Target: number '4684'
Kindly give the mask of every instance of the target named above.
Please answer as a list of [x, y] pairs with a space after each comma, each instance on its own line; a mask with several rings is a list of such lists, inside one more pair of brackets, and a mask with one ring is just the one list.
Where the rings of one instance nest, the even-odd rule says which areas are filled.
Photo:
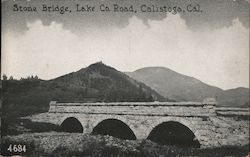
[[17, 145], [9, 145], [8, 149], [6, 149], [10, 152], [26, 152], [26, 145], [22, 145], [21, 144]]

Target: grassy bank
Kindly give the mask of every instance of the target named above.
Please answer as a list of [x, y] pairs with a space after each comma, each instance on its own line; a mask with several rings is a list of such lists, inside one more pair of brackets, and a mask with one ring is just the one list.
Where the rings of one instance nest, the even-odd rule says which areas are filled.
[[2, 141], [2, 146], [1, 146], [3, 155], [12, 155], [6, 151], [10, 143], [11, 144], [19, 144], [26, 145], [27, 152], [23, 154], [29, 157], [40, 156], [62, 157], [71, 156], [80, 157], [84, 156], [93, 157], [152, 157], [166, 156], [168, 157], [185, 156], [217, 157], [230, 156], [238, 157], [242, 157], [247, 156], [249, 150], [249, 146], [242, 146], [226, 147], [206, 149], [202, 149], [180, 148], [172, 146], [163, 146], [147, 140], [137, 140], [133, 141], [127, 140], [121, 140], [110, 136], [94, 135], [81, 134], [77, 133], [72, 134], [68, 133], [47, 132], [43, 133], [31, 133], [23, 134], [15, 136], [5, 136]]

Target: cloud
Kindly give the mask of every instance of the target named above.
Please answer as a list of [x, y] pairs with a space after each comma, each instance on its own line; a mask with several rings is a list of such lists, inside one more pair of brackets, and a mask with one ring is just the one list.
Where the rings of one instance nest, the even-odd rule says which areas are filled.
[[74, 34], [69, 30], [65, 30], [61, 24], [53, 22], [48, 26], [44, 26], [41, 21], [37, 21], [27, 24], [28, 30], [23, 34], [18, 36], [9, 32], [4, 34], [3, 39], [3, 64], [2, 71], [9, 76], [12, 75], [18, 78], [30, 75], [37, 75], [45, 79], [50, 79], [77, 70], [90, 64], [101, 60], [105, 63], [114, 67], [122, 71], [132, 71], [142, 67], [153, 66], [163, 66], [184, 74], [195, 77], [207, 83], [226, 89], [241, 86], [248, 87], [249, 58], [249, 35], [249, 29], [245, 28], [238, 19], [234, 20], [232, 26], [211, 30], [209, 29], [195, 32], [188, 29], [184, 20], [178, 15], [169, 15], [161, 21], [153, 20], [149, 20], [147, 25], [140, 19], [134, 16], [129, 19], [129, 24], [123, 28], [105, 29], [96, 29], [87, 28], [79, 34]]
[[[27, 30], [26, 22], [33, 22], [38, 19], [42, 21], [44, 25], [50, 25], [54, 20], [58, 23], [62, 23], [65, 28], [69, 29], [73, 32], [79, 33], [88, 27], [98, 27], [96, 28], [105, 27], [107, 28], [112, 27], [122, 27], [127, 25], [129, 20], [133, 15], [141, 19], [145, 22], [149, 19], [159, 20], [160, 21], [167, 16], [163, 13], [151, 13], [153, 12], [143, 13], [140, 12], [140, 6], [145, 4], [149, 6], [153, 5], [158, 6], [178, 6], [186, 10], [187, 5], [194, 4], [199, 4], [203, 12], [201, 13], [180, 13], [182, 19], [184, 19], [189, 29], [195, 30], [199, 29], [208, 28], [212, 29], [231, 26], [233, 19], [238, 18], [245, 27], [249, 28], [249, 6], [250, 8], [249, 0], [208, 0], [210, 1], [202, 0], [158, 0], [154, 1], [150, 0], [124, 0], [120, 1], [114, 0], [104, 0], [106, 1], [94, 0], [89, 1], [77, 0], [72, 1], [64, 0], [57, 1], [35, 0], [28, 1], [26, 0], [9, 0], [7, 1], [2, 1], [3, 16], [2, 17], [2, 31], [10, 31], [23, 32]], [[105, 13], [96, 11], [94, 14], [85, 14], [73, 11], [76, 3], [83, 6], [88, 4], [89, 5], [94, 6], [98, 9], [101, 4], [112, 6], [113, 3], [117, 4], [121, 6], [126, 5], [132, 5], [139, 11], [135, 14], [119, 13]], [[17, 4], [21, 6], [35, 6], [39, 9], [43, 4], [52, 5], [50, 4], [72, 7], [72, 13], [68, 14], [51, 13], [39, 12], [40, 13], [23, 12], [17, 13], [13, 12], [13, 4]]]

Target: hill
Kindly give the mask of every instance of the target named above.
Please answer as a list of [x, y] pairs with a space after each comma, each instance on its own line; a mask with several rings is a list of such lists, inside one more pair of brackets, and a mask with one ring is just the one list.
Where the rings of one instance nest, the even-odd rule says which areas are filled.
[[61, 102], [105, 102], [128, 101], [166, 101], [166, 99], [153, 90], [142, 83], [138, 82], [119, 71], [100, 62], [91, 65], [76, 72], [73, 72], [51, 80], [42, 80], [35, 78], [16, 80], [7, 80], [3, 81], [4, 107], [3, 110], [4, 115], [13, 115], [22, 116], [39, 112], [45, 112], [49, 109], [49, 101], [54, 100]]
[[63, 102], [75, 102], [79, 101], [90, 102], [106, 102], [129, 101], [162, 101], [166, 100], [166, 99], [150, 88], [144, 84], [134, 80], [123, 73], [118, 71], [117, 70], [102, 63], [98, 62], [80, 70], [76, 72], [65, 75], [49, 81], [47, 82], [49, 86], [58, 86], [61, 88], [72, 89], [76, 92], [78, 96], [73, 99], [75, 100], [63, 100]]
[[217, 87], [208, 85], [199, 80], [192, 77], [180, 74], [167, 68], [161, 67], [148, 67], [137, 70], [133, 72], [127, 72], [126, 74], [135, 79], [144, 83], [156, 91], [163, 96], [168, 96], [168, 98], [173, 99], [177, 101], [202, 101], [206, 98], [215, 98], [218, 102], [218, 106], [237, 107], [247, 107], [249, 101], [248, 96], [249, 98], [249, 89], [245, 88], [240, 88], [228, 90], [223, 90]]
[[238, 87], [240, 88], [231, 89], [223, 91], [218, 97], [219, 99], [218, 98], [219, 103], [223, 106], [236, 107], [249, 107], [249, 90], [248, 88]]

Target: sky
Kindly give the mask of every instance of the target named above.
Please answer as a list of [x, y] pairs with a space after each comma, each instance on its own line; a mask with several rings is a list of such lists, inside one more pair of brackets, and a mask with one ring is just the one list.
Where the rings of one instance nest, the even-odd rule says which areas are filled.
[[[249, 87], [249, 10], [250, 2], [242, 0], [211, 0], [210, 2], [199, 0], [176, 0], [134, 1], [130, 0], [120, 1], [109, 0], [99, 1], [78, 0], [64, 1], [54, 1], [50, 0], [42, 1], [23, 1], [2, 1], [2, 43], [1, 70], [2, 74], [16, 78], [26, 77], [30, 75], [36, 75], [43, 79], [51, 79], [78, 70], [96, 62], [100, 61], [121, 71], [134, 71], [140, 68], [154, 66], [160, 66], [169, 68], [182, 74], [194, 77], [208, 84], [219, 87], [223, 89], [229, 89], [239, 87]], [[98, 12], [90, 13], [74, 13], [62, 15], [55, 13], [34, 13], [12, 12], [13, 4], [32, 6], [41, 6], [41, 4], [53, 4], [68, 5], [72, 7], [77, 3], [93, 5], [97, 6], [103, 3], [109, 5], [116, 3], [120, 5], [133, 5], [136, 7], [144, 4], [149, 5], [166, 5], [173, 6], [177, 5], [185, 8], [189, 4], [200, 4], [203, 11], [202, 13], [182, 13], [174, 15], [170, 13], [102, 13]]]

